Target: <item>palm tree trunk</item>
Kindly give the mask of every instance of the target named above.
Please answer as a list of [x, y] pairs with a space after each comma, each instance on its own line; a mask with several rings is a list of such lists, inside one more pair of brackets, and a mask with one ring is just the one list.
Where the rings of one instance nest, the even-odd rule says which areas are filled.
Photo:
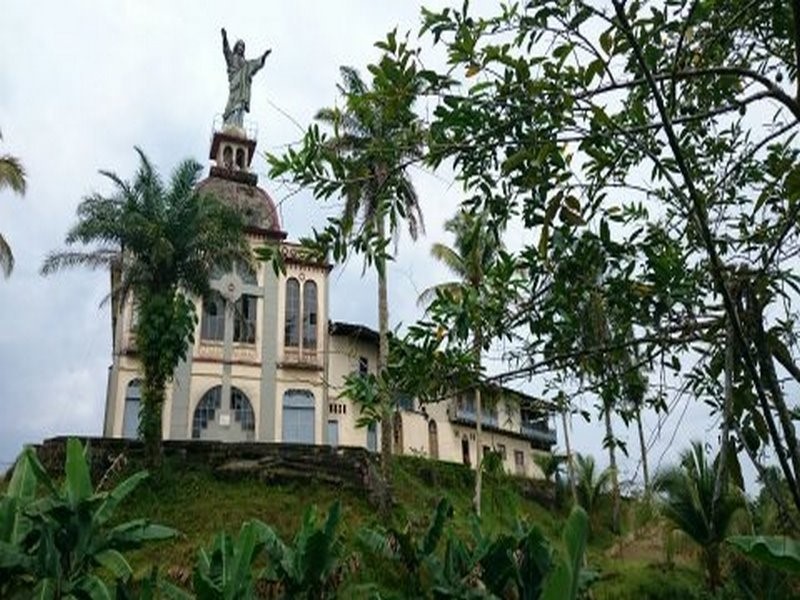
[[[480, 381], [475, 389], [476, 431], [476, 470], [475, 485], [473, 503], [476, 515], [480, 517], [481, 513], [482, 479], [482, 402]], [[478, 379], [480, 379], [480, 367], [482, 344], [482, 332], [479, 325], [475, 331], [475, 350], [477, 365]]]
[[[378, 373], [382, 373], [385, 369], [388, 361], [389, 348], [388, 343], [389, 320], [388, 301], [387, 265], [384, 257], [377, 257], [376, 262], [378, 274], [378, 315], [379, 345], [377, 365]], [[383, 397], [379, 401], [382, 407], [381, 430], [381, 462], [382, 472], [387, 482], [391, 479], [391, 461], [393, 428], [391, 398]], [[381, 214], [378, 218], [378, 236], [382, 242], [385, 238], [385, 216]]]
[[568, 429], [567, 412], [566, 404], [563, 404], [561, 414], [564, 433], [565, 446], [567, 457], [568, 474], [569, 476], [570, 486], [574, 504], [577, 505], [578, 501], [576, 484], [573, 457], [571, 449], [569, 433]]
[[641, 414], [641, 408], [637, 406], [635, 414], [637, 424], [638, 434], [640, 446], [640, 450], [643, 472], [645, 496], [649, 496], [650, 492], [650, 485], [649, 468], [647, 458], [647, 449], [643, 429]]
[[162, 427], [161, 418], [165, 397], [166, 378], [160, 375], [158, 367], [144, 364], [143, 369], [142, 410], [139, 428], [139, 433], [144, 443], [145, 459], [149, 468], [158, 468], [161, 463], [161, 441]]
[[619, 534], [620, 528], [621, 498], [620, 493], [615, 449], [616, 445], [611, 420], [611, 403], [607, 402], [604, 410], [606, 433], [606, 442], [608, 446], [609, 456], [609, 465], [611, 469], [612, 487], [612, 531]]
[[724, 368], [724, 393], [722, 423], [722, 434], [718, 466], [716, 475], [711, 509], [712, 521], [727, 480], [727, 466], [730, 443], [730, 426], [733, 397], [734, 342], [732, 325], [729, 318], [726, 330], [726, 344]]

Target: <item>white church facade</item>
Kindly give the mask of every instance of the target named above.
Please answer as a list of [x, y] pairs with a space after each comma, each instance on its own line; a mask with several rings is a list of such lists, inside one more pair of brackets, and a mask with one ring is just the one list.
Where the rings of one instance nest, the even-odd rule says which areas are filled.
[[[237, 129], [225, 129], [212, 134], [210, 175], [199, 184], [199, 189], [241, 209], [246, 218], [248, 239], [254, 249], [268, 242], [280, 244], [286, 271], [277, 275], [269, 264], [254, 262], [255, 270], [239, 264], [229, 273], [216, 273], [212, 279], [213, 295], [196, 299], [198, 320], [193, 343], [170, 382], [163, 414], [163, 439], [241, 441], [362, 446], [378, 452], [380, 435], [378, 428], [358, 428], [359, 407], [339, 394], [347, 374], [374, 372], [378, 356], [378, 333], [362, 325], [336, 322], [329, 313], [329, 265], [307, 261], [282, 229], [275, 204], [250, 170], [256, 144]], [[475, 465], [477, 442], [473, 396], [463, 394], [438, 403], [421, 406], [410, 397], [399, 401], [393, 427], [394, 452]], [[504, 391], [494, 406], [483, 409], [481, 445], [502, 455], [507, 472], [533, 477], [541, 475], [533, 456], [550, 451], [556, 440], [549, 415], [538, 408], [534, 399], [517, 392]], [[107, 437], [136, 437], [141, 399], [140, 374], [136, 351], [134, 311], [130, 302], [113, 308], [113, 361], [109, 371], [104, 428]]]

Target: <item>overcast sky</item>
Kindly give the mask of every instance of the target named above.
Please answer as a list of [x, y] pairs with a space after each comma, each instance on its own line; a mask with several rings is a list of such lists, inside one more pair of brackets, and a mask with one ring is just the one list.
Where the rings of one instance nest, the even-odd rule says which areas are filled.
[[[130, 178], [138, 162], [132, 146], [139, 145], [166, 176], [181, 159], [192, 157], [206, 164], [212, 123], [226, 103], [227, 85], [219, 29], [226, 26], [231, 41], [245, 39], [248, 57], [274, 50], [253, 85], [250, 119], [258, 125], [258, 150], [275, 152], [298, 139], [318, 108], [334, 104], [339, 65], [365, 66], [377, 56], [372, 44], [392, 28], [417, 31], [419, 20], [419, 2], [323, 1], [207, 3], [195, 1], [118, 0], [114, 2], [4, 0], [0, 25], [0, 152], [20, 156], [28, 173], [28, 191], [24, 199], [0, 191], [0, 229], [13, 248], [17, 263], [12, 277], [0, 284], [0, 472], [24, 444], [58, 434], [101, 434], [107, 372], [111, 359], [109, 310], [99, 304], [108, 291], [108, 274], [76, 270], [42, 278], [37, 272], [47, 251], [59, 248], [83, 195], [109, 189], [97, 169], [108, 169]], [[459, 202], [459, 192], [450, 175], [413, 172], [425, 217], [427, 235], [414, 245], [402, 239], [397, 262], [389, 269], [392, 326], [418, 318], [417, 292], [449, 276], [429, 255], [430, 243], [447, 239], [441, 228]], [[693, 438], [713, 442], [717, 435], [704, 407], [682, 400], [658, 437], [655, 418], [647, 418], [646, 433], [655, 441], [651, 464], [669, 460]], [[376, 326], [375, 283], [354, 263], [332, 272], [331, 318]], [[321, 207], [307, 194], [295, 194], [267, 180], [265, 159], [257, 156], [253, 163], [262, 184], [279, 204], [282, 222], [291, 240], [306, 235], [334, 209]], [[574, 445], [605, 463], [600, 425], [575, 422]], [[623, 461], [623, 478], [632, 476], [639, 460], [634, 429], [627, 433], [619, 426], [623, 438], [629, 438], [631, 458]], [[508, 242], [513, 246], [533, 241], [518, 233]], [[487, 361], [492, 371], [500, 368], [494, 356]]]

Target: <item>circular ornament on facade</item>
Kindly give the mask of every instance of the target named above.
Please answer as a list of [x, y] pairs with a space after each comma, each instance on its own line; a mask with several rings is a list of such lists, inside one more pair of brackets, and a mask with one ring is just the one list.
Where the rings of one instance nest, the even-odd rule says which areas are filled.
[[234, 302], [238, 300], [242, 293], [242, 285], [238, 276], [233, 273], [225, 273], [219, 280], [215, 286], [223, 297], [229, 302]]

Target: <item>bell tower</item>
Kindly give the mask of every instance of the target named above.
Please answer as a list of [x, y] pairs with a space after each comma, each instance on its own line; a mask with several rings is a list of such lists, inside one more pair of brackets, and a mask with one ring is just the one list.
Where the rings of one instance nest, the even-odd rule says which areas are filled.
[[249, 138], [243, 129], [228, 126], [214, 131], [210, 148], [209, 158], [212, 162], [209, 175], [253, 186], [257, 184], [258, 178], [256, 174], [249, 171], [256, 147], [255, 135]]

